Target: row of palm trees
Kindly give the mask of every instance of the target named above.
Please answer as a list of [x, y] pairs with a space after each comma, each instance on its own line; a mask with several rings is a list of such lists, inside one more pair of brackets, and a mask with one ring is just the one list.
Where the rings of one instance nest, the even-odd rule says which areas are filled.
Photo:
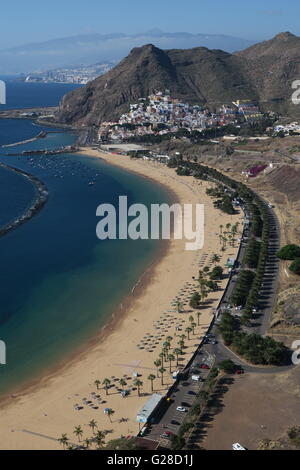
[[[185, 334], [180, 335], [176, 347], [171, 352], [171, 342], [173, 339], [172, 337], [168, 337], [163, 345], [163, 349], [159, 355], [159, 358], [154, 361], [154, 365], [156, 368], [156, 376], [152, 374], [148, 376], [148, 380], [150, 380], [152, 385], [152, 392], [153, 390], [153, 383], [156, 378], [161, 378], [161, 385], [164, 386], [164, 375], [167, 371], [166, 367], [169, 362], [169, 373], [172, 374], [172, 363], [176, 362], [176, 368], [179, 364], [179, 357], [184, 354], [184, 350], [186, 346], [185, 340], [188, 339], [189, 342], [191, 333], [195, 336], [195, 329], [197, 325], [194, 320], [192, 314], [189, 318], [190, 325], [185, 329]], [[198, 327], [200, 323], [201, 312], [197, 312], [198, 320]]]
[[[80, 443], [88, 450], [94, 443], [97, 449], [101, 449], [104, 447], [105, 443], [106, 432], [97, 429], [98, 426], [96, 420], [91, 420], [88, 425], [91, 428], [93, 435], [91, 438], [86, 438], [83, 442], [82, 439], [84, 433], [83, 429], [81, 425], [75, 426], [73, 433], [77, 438], [79, 443]], [[64, 450], [68, 449], [73, 450], [75, 446], [70, 443], [70, 439], [65, 432], [58, 440], [58, 441], [62, 446]]]
[[[236, 238], [239, 232], [239, 222], [238, 222], [234, 224], [229, 223], [224, 227], [223, 225], [219, 225], [220, 231], [219, 235], [220, 245], [222, 245], [222, 251], [226, 251], [227, 247], [227, 243], [234, 248], [236, 242]], [[226, 227], [226, 231], [224, 230]]]
[[[111, 380], [107, 378], [105, 378], [102, 383], [106, 392], [106, 395], [108, 395], [111, 384]], [[138, 391], [138, 395], [140, 396], [140, 389], [143, 385], [143, 382], [137, 378], [133, 383], [133, 385], [137, 387]], [[124, 390], [127, 385], [126, 379], [122, 378], [119, 381], [119, 383], [123, 390]], [[101, 381], [97, 379], [94, 383], [96, 385], [97, 389], [98, 391], [101, 385]]]

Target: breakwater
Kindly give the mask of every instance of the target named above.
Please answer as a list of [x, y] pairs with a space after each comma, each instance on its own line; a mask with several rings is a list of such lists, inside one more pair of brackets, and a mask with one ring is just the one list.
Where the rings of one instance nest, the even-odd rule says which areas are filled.
[[24, 171], [10, 166], [2, 163], [0, 163], [0, 168], [4, 168], [8, 170], [19, 174], [30, 181], [36, 188], [37, 192], [37, 196], [34, 201], [28, 209], [19, 217], [13, 221], [7, 224], [0, 228], [0, 237], [15, 229], [22, 224], [29, 220], [35, 215], [39, 212], [46, 203], [48, 198], [48, 191], [46, 185], [40, 180], [36, 177]]

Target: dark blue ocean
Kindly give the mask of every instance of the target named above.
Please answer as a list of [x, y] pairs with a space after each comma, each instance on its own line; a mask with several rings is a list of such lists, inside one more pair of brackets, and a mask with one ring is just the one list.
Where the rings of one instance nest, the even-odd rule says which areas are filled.
[[15, 77], [0, 76], [1, 80], [5, 81], [6, 85], [6, 105], [0, 105], [0, 110], [37, 107], [52, 106], [57, 106], [63, 95], [81, 86], [80, 85], [74, 84], [65, 84], [51, 83], [47, 84], [35, 83], [26, 83]]
[[[147, 204], [166, 202], [170, 197], [163, 188], [145, 179], [89, 157], [67, 154], [57, 156], [11, 157], [2, 155], [7, 149], [0, 149], [0, 162], [33, 174], [45, 183], [49, 192], [48, 202], [42, 210], [29, 221], [0, 239], [0, 338], [7, 344], [7, 364], [0, 367], [0, 394], [16, 391], [27, 382], [37, 378], [63, 361], [90, 339], [96, 336], [153, 260], [161, 248], [160, 242], [150, 241], [99, 241], [96, 236], [96, 207], [103, 202], [117, 204], [119, 195], [128, 195], [129, 203], [140, 202]], [[16, 218], [30, 205], [36, 196], [36, 189], [24, 177], [0, 168], [0, 226]], [[0, 120], [0, 145], [22, 140], [36, 135], [39, 130], [31, 121]], [[59, 132], [50, 134], [46, 139], [8, 149], [16, 153], [29, 148], [53, 148], [74, 142], [77, 135]], [[49, 101], [49, 93], [45, 91], [44, 103], [41, 88], [35, 101], [35, 95], [27, 98], [31, 106], [46, 104], [56, 105], [60, 97], [55, 90], [55, 99]], [[63, 86], [61, 94], [66, 92]], [[21, 99], [20, 106], [25, 104]]]

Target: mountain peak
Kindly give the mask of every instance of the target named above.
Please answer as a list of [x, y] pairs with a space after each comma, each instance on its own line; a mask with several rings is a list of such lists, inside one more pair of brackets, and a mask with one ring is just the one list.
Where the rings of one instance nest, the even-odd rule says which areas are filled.
[[158, 51], [160, 51], [161, 50], [154, 45], [150, 43], [151, 44], [147, 44], [140, 47], [136, 47], [131, 50], [130, 54], [137, 53], [137, 52], [139, 53], [146, 52], [150, 53], [154, 53]]
[[292, 38], [296, 38], [296, 36], [289, 32], [282, 32], [278, 34], [273, 38], [276, 40], [286, 41]]

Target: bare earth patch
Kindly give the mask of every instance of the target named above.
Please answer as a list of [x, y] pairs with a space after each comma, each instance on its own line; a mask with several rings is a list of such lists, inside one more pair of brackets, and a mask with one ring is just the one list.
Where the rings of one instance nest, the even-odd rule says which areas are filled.
[[250, 450], [256, 450], [262, 440], [267, 439], [275, 440], [281, 437], [289, 427], [299, 425], [299, 388], [294, 386], [299, 381], [300, 371], [299, 367], [290, 373], [275, 376], [271, 374], [246, 374], [241, 377], [234, 378], [234, 383], [230, 385], [222, 400], [222, 409], [214, 416], [213, 420], [207, 423], [203, 439], [198, 445], [207, 450], [231, 450], [232, 444], [238, 442]]

